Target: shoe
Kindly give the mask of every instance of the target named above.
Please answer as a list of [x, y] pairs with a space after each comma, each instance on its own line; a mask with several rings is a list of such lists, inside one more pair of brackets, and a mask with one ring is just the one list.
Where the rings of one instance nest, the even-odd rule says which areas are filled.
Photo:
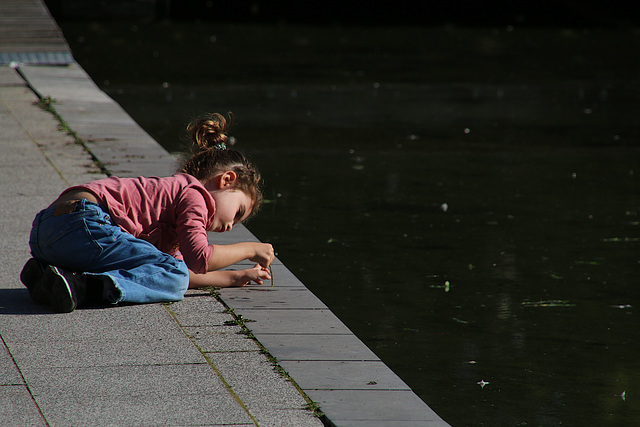
[[57, 267], [49, 265], [45, 269], [42, 288], [47, 290], [48, 294], [48, 303], [51, 308], [57, 312], [66, 313], [74, 311], [77, 306], [79, 301], [83, 300], [86, 292], [86, 284], [85, 280], [81, 274], [74, 273]]
[[31, 258], [27, 262], [23, 268], [20, 275], [20, 280], [28, 289], [31, 297], [36, 303], [44, 305], [48, 304], [49, 298], [49, 292], [44, 288], [43, 279], [46, 266], [35, 259]]
[[20, 275], [20, 280], [28, 289], [31, 297], [36, 303], [49, 306], [56, 311], [65, 313], [74, 311], [80, 303], [84, 300], [86, 293], [86, 281], [83, 275], [42, 263], [31, 257], [26, 263]]
[[[95, 306], [115, 305], [121, 299], [121, 291], [116, 286], [112, 278], [107, 275], [87, 273], [84, 275], [86, 282], [86, 292], [84, 302], [84, 304]], [[82, 304], [79, 300], [78, 304]]]

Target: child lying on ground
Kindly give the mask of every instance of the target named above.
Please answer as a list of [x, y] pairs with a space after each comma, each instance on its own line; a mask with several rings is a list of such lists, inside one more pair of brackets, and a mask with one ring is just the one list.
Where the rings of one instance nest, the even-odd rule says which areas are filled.
[[[230, 231], [234, 225], [244, 221], [258, 210], [262, 202], [260, 173], [239, 151], [227, 147], [227, 131], [230, 124], [222, 115], [214, 114], [192, 122], [187, 128], [195, 149], [180, 171], [171, 177], [107, 178], [67, 189], [50, 206], [39, 213], [34, 220], [29, 242], [33, 258], [26, 263], [20, 277], [37, 303], [48, 305], [57, 312], [70, 312], [84, 304], [146, 303], [182, 300], [187, 288], [243, 286], [251, 282], [261, 284], [270, 277], [268, 269], [275, 257], [271, 244], [248, 242], [226, 245], [209, 245], [206, 231], [223, 232]], [[223, 268], [245, 259], [258, 263], [254, 268], [232, 271], [218, 271]]]

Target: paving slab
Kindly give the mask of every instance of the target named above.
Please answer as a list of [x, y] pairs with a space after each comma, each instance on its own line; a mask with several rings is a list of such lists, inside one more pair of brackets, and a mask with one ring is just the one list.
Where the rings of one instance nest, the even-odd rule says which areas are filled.
[[166, 308], [176, 320], [183, 328], [194, 326], [220, 326], [231, 319], [233, 319], [226, 311], [226, 307], [215, 298], [206, 298], [206, 296], [210, 296], [210, 292], [202, 290], [189, 290], [186, 294], [184, 300], [166, 305]]
[[[224, 291], [224, 301], [235, 309], [254, 308], [282, 309], [291, 308], [326, 309], [326, 305], [305, 287], [293, 286], [288, 287], [281, 286], [270, 288], [267, 281], [265, 284], [256, 286], [249, 286], [242, 288], [229, 289]], [[279, 281], [283, 279], [278, 276]], [[277, 270], [277, 266], [272, 269]], [[276, 270], [273, 275], [277, 275]]]
[[[385, 390], [319, 390], [313, 393], [319, 405], [332, 414], [332, 422], [339, 426], [366, 425], [376, 425], [386, 426], [390, 423], [402, 421], [406, 424], [416, 426], [443, 427], [448, 425], [410, 390], [389, 391]], [[357, 402], [359, 404], [347, 404]]]
[[[25, 82], [18, 73], [11, 71], [5, 67], [2, 72], [0, 70], [0, 87], [3, 87], [3, 90], [6, 87], [17, 86], [21, 87], [25, 86]], [[0, 106], [0, 111], [2, 111], [1, 108]]]
[[270, 352], [274, 356], [279, 360], [322, 360], [326, 361], [361, 360], [376, 361], [380, 359], [354, 335], [323, 335], [319, 334], [307, 335], [303, 335], [259, 334], [258, 339]]
[[[59, 109], [63, 110], [69, 107], [63, 106], [65, 100], [78, 101], [86, 105], [105, 104], [113, 104], [112, 99], [103, 92], [99, 90], [95, 84], [87, 75], [82, 68], [73, 63], [66, 66], [60, 66], [56, 67], [46, 66], [33, 66], [25, 65], [21, 66], [19, 71], [25, 78], [31, 88], [38, 94], [40, 98], [49, 98], [59, 105]], [[117, 104], [109, 107], [115, 110], [119, 110]], [[68, 89], [75, 88], [73, 92]]]
[[248, 325], [254, 334], [308, 334], [319, 335], [334, 334], [351, 335], [352, 333], [329, 309], [267, 309], [237, 308], [233, 311], [246, 319], [250, 319], [253, 321]]
[[[214, 396], [218, 399], [223, 400], [227, 398], [233, 400], [222, 383], [217, 378], [205, 375], [212, 368], [203, 360], [196, 364], [170, 364], [121, 366], [116, 364], [108, 366], [94, 366], [79, 368], [55, 368], [43, 367], [39, 369], [34, 369], [30, 376], [34, 385], [30, 388], [35, 397], [52, 394], [62, 398], [71, 398], [75, 396], [82, 396], [86, 398], [110, 395], [150, 397], [157, 398], [166, 398], [179, 395], [192, 397], [206, 390], [205, 395]], [[192, 380], [193, 377], [202, 378], [204, 383], [197, 383]], [[129, 379], [125, 382], [119, 381], [118, 375]]]
[[410, 390], [407, 384], [403, 381], [380, 360], [372, 361], [331, 361], [314, 360], [310, 361], [300, 360], [280, 360], [279, 364], [295, 379], [298, 385], [304, 389], [333, 390]]
[[[255, 357], [253, 353], [214, 353], [209, 355], [210, 359], [214, 362], [224, 377], [228, 380], [230, 385], [242, 400], [253, 408], [253, 413], [260, 425], [266, 419], [270, 425], [305, 427], [315, 425], [316, 421], [308, 416], [310, 412], [306, 407], [307, 403], [294, 387], [288, 388], [277, 387], [279, 383], [287, 378], [276, 372], [267, 360]], [[264, 396], [272, 396], [278, 394], [278, 405], [271, 404]], [[242, 365], [242, 369], [237, 368]]]
[[23, 381], [10, 353], [9, 353], [7, 348], [3, 345], [0, 348], [0, 386], [12, 386], [23, 385]]
[[219, 353], [256, 351], [260, 351], [260, 348], [256, 342], [245, 334], [240, 326], [229, 325], [227, 326], [203, 326], [185, 327], [184, 330], [202, 352], [207, 353]]
[[63, 396], [66, 405], [60, 405], [60, 397], [49, 393], [37, 398], [44, 417], [53, 425], [66, 426], [74, 425], [81, 426], [133, 426], [166, 425], [170, 426], [219, 425], [255, 425], [247, 414], [235, 410], [238, 402], [229, 398], [224, 399], [224, 394], [214, 395], [177, 395], [156, 397], [145, 395], [131, 395], [124, 393], [96, 396]]
[[16, 426], [43, 427], [47, 426], [39, 410], [26, 386], [22, 385], [18, 386], [11, 385], [9, 386], [0, 386], [0, 419], [3, 425], [10, 426]]

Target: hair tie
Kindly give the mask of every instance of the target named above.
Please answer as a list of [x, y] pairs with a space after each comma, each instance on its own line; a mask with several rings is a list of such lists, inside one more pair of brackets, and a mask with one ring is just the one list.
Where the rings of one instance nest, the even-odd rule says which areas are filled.
[[219, 142], [221, 143], [216, 143], [212, 148], [216, 150], [226, 150], [227, 148], [226, 144], [223, 142]]

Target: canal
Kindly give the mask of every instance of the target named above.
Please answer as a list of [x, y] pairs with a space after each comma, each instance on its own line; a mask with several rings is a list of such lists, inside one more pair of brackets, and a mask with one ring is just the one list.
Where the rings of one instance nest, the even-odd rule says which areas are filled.
[[267, 205], [247, 226], [262, 240], [274, 243], [280, 259], [440, 415], [454, 426], [632, 425], [640, 418], [640, 213], [640, 64], [637, 59], [640, 33], [632, 29], [604, 29], [434, 26], [430, 27], [313, 26], [116, 20], [96, 22], [59, 21], [76, 59], [103, 90], [123, 106], [132, 117], [170, 151], [180, 151], [183, 126], [200, 113], [234, 111], [237, 147], [250, 154], [265, 175]]

